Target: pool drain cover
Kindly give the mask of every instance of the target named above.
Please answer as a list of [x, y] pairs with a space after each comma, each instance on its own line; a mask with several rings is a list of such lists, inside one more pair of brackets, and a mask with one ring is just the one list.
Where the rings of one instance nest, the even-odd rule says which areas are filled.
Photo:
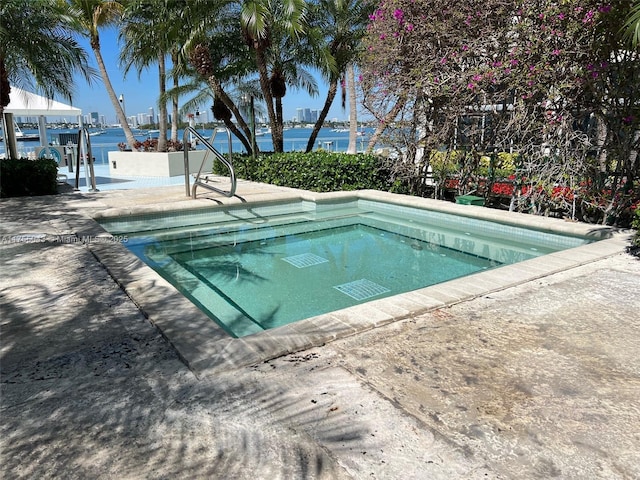
[[328, 262], [328, 260], [322, 257], [310, 253], [301, 254], [289, 257], [284, 257], [281, 259], [298, 268], [303, 268], [320, 264]]
[[362, 300], [366, 299], [389, 292], [391, 291], [384, 287], [366, 279], [362, 279], [333, 287], [356, 300]]

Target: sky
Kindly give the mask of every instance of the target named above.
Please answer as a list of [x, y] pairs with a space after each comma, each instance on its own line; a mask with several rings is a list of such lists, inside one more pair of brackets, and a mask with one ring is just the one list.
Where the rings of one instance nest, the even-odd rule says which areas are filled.
[[[109, 76], [117, 97], [123, 96], [126, 115], [131, 116], [141, 113], [148, 113], [150, 107], [154, 108], [156, 116], [158, 111], [157, 102], [159, 89], [158, 84], [157, 67], [153, 66], [142, 72], [140, 77], [134, 67], [129, 71], [125, 78], [118, 61], [119, 49], [117, 38], [117, 31], [113, 29], [102, 29], [100, 33], [101, 51]], [[76, 75], [75, 87], [72, 104], [81, 109], [84, 116], [93, 111], [105, 116], [107, 124], [117, 123], [114, 109], [104, 87], [101, 77], [95, 78], [90, 86], [82, 75]], [[287, 93], [283, 100], [283, 115], [286, 120], [291, 120], [296, 114], [296, 108], [322, 109], [328, 87], [319, 74], [316, 78], [320, 92], [318, 96], [313, 98], [303, 91], [296, 91], [291, 88], [287, 88]], [[348, 119], [348, 109], [343, 111], [338, 93], [327, 118], [343, 120]], [[98, 70], [94, 55], [87, 39], [80, 39], [80, 43], [88, 53], [91, 66]], [[209, 120], [213, 120], [209, 105], [203, 105], [202, 110], [208, 112]], [[66, 100], [56, 99], [66, 103]]]

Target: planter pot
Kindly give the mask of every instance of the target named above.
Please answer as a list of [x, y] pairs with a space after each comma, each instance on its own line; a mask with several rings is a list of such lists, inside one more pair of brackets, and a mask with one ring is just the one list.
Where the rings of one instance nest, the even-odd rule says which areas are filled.
[[[136, 176], [159, 177], [171, 177], [180, 175], [184, 175], [184, 152], [131, 152], [113, 151], [108, 153], [110, 176]], [[206, 152], [203, 150], [189, 151], [189, 173], [197, 173]], [[211, 172], [212, 168], [213, 156], [210, 154], [203, 168], [202, 172]]]

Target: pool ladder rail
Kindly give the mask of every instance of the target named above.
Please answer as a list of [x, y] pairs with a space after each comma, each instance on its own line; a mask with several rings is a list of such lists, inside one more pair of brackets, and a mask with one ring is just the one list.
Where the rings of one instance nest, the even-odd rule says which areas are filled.
[[[212, 144], [215, 139], [217, 129], [214, 130], [209, 141], [200, 133], [189, 125], [184, 131], [183, 137], [184, 151], [185, 182], [186, 194], [189, 197], [196, 198], [196, 190], [198, 186], [221, 194], [227, 197], [233, 197], [235, 194], [237, 183], [235, 172], [232, 163], [232, 142], [230, 130], [225, 129], [228, 137], [228, 145], [229, 159], [227, 160]], [[202, 172], [205, 163], [211, 152], [214, 156], [214, 165], [216, 159], [225, 165], [229, 171], [230, 176], [231, 186], [229, 190], [224, 190], [211, 185], [212, 178]], [[187, 147], [189, 140], [194, 137], [207, 149], [197, 173], [192, 187], [190, 185], [189, 150]]]

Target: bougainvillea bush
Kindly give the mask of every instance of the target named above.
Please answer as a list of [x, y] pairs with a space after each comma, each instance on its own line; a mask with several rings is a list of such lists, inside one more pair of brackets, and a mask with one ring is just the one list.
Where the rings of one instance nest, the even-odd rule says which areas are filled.
[[522, 201], [513, 203], [515, 208], [552, 202], [554, 188], [575, 191], [579, 186], [578, 209], [593, 211], [586, 219], [614, 224], [628, 215], [627, 192], [635, 192], [640, 170], [640, 54], [622, 41], [619, 29], [633, 2], [629, 0], [610, 2], [593, 0], [535, 1], [384, 0], [371, 17], [361, 70], [365, 104], [379, 119], [382, 138], [405, 153], [399, 162], [404, 168], [413, 168], [415, 159], [427, 163], [431, 155], [420, 155], [420, 151], [465, 150], [457, 167], [461, 194], [469, 183], [468, 178], [477, 173], [484, 155], [492, 151], [517, 152], [517, 175], [530, 179], [529, 188], [518, 191]]

